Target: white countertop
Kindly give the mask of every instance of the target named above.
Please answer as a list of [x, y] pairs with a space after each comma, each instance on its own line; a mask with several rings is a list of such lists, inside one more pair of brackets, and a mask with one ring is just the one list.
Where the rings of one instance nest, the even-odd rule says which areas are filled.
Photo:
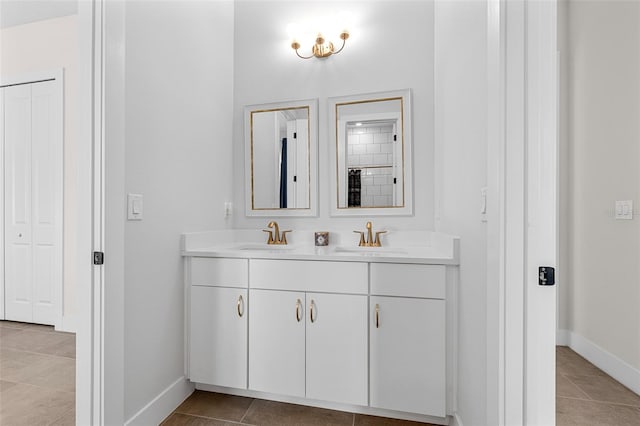
[[182, 234], [182, 255], [194, 257], [214, 257], [260, 259], [337, 261], [354, 262], [378, 262], [459, 265], [459, 238], [426, 231], [409, 233], [396, 238], [393, 242], [382, 247], [359, 247], [347, 233], [334, 232], [330, 233], [338, 243], [322, 247], [315, 247], [311, 238], [301, 238], [287, 245], [268, 245], [263, 241], [256, 241], [255, 236], [264, 237], [260, 231], [232, 230], [223, 230], [198, 233]]

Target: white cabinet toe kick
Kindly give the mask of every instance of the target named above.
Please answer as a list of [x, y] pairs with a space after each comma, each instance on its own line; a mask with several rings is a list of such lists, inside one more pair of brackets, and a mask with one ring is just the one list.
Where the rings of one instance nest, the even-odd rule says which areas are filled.
[[222, 258], [187, 256], [185, 260], [186, 289], [186, 376], [200, 389], [382, 416], [447, 424], [454, 409], [453, 394], [455, 355], [452, 314], [455, 296], [457, 266], [424, 264]]

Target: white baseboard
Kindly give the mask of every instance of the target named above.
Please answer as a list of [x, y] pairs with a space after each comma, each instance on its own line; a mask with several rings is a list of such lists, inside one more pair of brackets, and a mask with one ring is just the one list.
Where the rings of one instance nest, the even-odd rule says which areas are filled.
[[163, 391], [132, 417], [124, 423], [127, 426], [139, 426], [158, 425], [178, 407], [194, 390], [194, 385], [188, 381], [185, 377], [181, 377]]
[[450, 425], [451, 426], [463, 426], [463, 424], [457, 412], [452, 417], [452, 421]]
[[73, 333], [77, 333], [77, 328], [76, 324], [77, 324], [75, 315], [63, 315], [61, 322], [58, 327], [57, 325], [55, 328], [56, 331], [60, 331]]
[[563, 346], [568, 346], [577, 353], [608, 374], [616, 380], [636, 393], [640, 395], [640, 370], [632, 366], [589, 340], [578, 334], [567, 330], [562, 330], [567, 336], [567, 343]]

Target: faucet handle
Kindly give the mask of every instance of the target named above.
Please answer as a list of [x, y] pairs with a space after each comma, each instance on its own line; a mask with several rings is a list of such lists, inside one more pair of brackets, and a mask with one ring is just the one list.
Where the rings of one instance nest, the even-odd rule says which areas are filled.
[[286, 233], [292, 232], [292, 230], [285, 230], [281, 232], [281, 239], [280, 243], [284, 245], [286, 245], [287, 244]]
[[381, 234], [388, 232], [386, 231], [379, 231], [375, 233], [375, 240], [373, 244], [373, 246], [377, 247], [381, 247], [380, 233]]
[[355, 230], [352, 232], [360, 234], [360, 237], [359, 246], [366, 246], [365, 238], [364, 236], [364, 232], [362, 231], [355, 231]]
[[274, 244], [273, 234], [272, 230], [268, 230], [264, 229], [261, 231], [268, 233], [269, 235], [268, 239], [267, 244]]

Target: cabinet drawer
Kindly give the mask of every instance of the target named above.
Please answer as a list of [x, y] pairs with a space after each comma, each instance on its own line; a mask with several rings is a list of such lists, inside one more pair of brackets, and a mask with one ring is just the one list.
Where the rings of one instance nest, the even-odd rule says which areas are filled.
[[445, 267], [440, 265], [398, 264], [388, 263], [371, 263], [371, 295], [416, 297], [439, 299], [445, 299]]
[[367, 294], [368, 290], [368, 283], [367, 264], [355, 262], [307, 261], [283, 260], [252, 260], [250, 262], [251, 287], [255, 288], [300, 291], [310, 291], [321, 292]]
[[244, 288], [248, 287], [248, 260], [244, 259], [233, 259], [205, 258], [193, 257], [191, 260], [191, 285], [202, 286], [216, 286]]

